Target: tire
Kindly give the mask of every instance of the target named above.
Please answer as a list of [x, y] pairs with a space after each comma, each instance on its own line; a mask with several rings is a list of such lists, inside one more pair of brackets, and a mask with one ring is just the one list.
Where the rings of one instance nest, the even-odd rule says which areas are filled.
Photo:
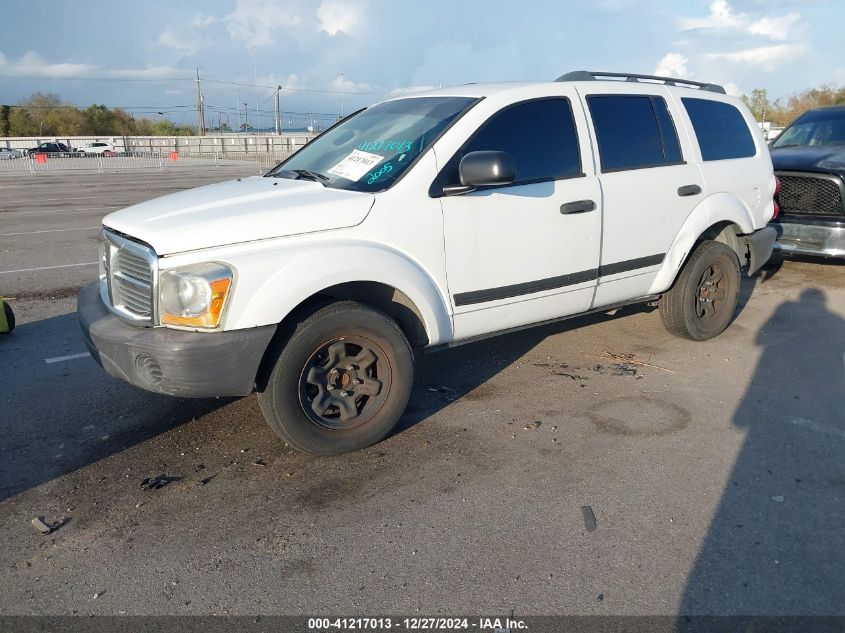
[[6, 333], [10, 333], [14, 330], [15, 326], [15, 316], [10, 305], [5, 302], [0, 302], [5, 313], [8, 329]]
[[259, 404], [266, 420], [275, 433], [290, 446], [301, 451], [318, 455], [335, 455], [363, 449], [383, 439], [394, 427], [404, 412], [411, 394], [414, 370], [413, 352], [407, 339], [397, 324], [385, 314], [357, 302], [343, 301], [324, 306], [299, 322], [278, 354], [264, 390], [258, 394]]
[[662, 296], [659, 303], [661, 319], [667, 330], [675, 336], [697, 341], [708, 340], [721, 334], [732, 321], [738, 300], [741, 276], [738, 257], [732, 249], [722, 243], [707, 240], [699, 243], [693, 251], [671, 289]]
[[113, 156], [113, 152], [107, 150], [103, 152], [103, 156], [109, 158]]

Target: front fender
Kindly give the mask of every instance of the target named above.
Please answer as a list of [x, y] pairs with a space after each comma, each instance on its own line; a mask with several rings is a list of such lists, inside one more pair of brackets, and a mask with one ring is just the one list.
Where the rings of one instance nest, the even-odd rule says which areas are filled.
[[749, 208], [737, 197], [727, 193], [719, 193], [708, 196], [694, 208], [681, 227], [664, 259], [663, 264], [650, 289], [648, 294], [659, 294], [666, 291], [673, 283], [680, 269], [699, 237], [710, 227], [721, 222], [730, 222], [739, 226], [743, 234], [752, 233], [755, 229], [753, 216]]
[[350, 240], [328, 244], [305, 244], [280, 250], [269, 257], [266, 252], [260, 257], [236, 262], [239, 278], [232, 303], [228, 310], [225, 330], [239, 329], [279, 323], [303, 301], [325, 289], [338, 284], [365, 281], [381, 283], [392, 287], [407, 295], [420, 312], [430, 345], [451, 341], [453, 333], [452, 320], [446, 297], [434, 280], [417, 262], [383, 244]]

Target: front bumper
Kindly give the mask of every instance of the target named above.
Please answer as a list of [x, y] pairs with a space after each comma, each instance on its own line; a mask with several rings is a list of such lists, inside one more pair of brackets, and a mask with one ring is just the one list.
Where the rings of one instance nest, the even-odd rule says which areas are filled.
[[812, 218], [804, 218], [782, 217], [779, 222], [771, 223], [778, 233], [778, 240], [776, 246], [784, 253], [831, 257], [845, 257], [845, 222]]
[[259, 364], [276, 329], [275, 325], [226, 332], [200, 333], [161, 328], [146, 328], [130, 325], [109, 311], [101, 300], [97, 283], [85, 287], [79, 292], [77, 314], [86, 344], [93, 357], [108, 374], [136, 386], [153, 392], [182, 397], [242, 396], [252, 392]]

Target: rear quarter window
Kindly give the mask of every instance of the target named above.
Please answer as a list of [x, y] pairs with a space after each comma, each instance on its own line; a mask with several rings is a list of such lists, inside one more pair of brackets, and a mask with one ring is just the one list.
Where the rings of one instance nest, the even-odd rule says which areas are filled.
[[683, 97], [682, 101], [695, 131], [703, 160], [708, 161], [751, 157], [756, 154], [756, 147], [751, 133], [743, 116], [737, 108], [729, 104], [712, 100]]

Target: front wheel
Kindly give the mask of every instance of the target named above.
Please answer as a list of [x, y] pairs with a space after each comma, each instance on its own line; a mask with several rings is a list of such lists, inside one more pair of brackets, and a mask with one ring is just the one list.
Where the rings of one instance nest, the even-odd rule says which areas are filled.
[[103, 156], [109, 158], [113, 156], [113, 152], [107, 150], [103, 152]]
[[658, 305], [662, 321], [667, 330], [676, 336], [698, 341], [711, 339], [723, 332], [732, 320], [737, 305], [741, 279], [739, 261], [735, 252], [723, 243], [707, 240], [698, 244], [681, 271], [673, 287], [663, 295]]
[[317, 455], [333, 455], [359, 450], [380, 441], [393, 429], [404, 411], [411, 394], [414, 370], [413, 353], [407, 339], [397, 324], [384, 313], [352, 301], [344, 301], [330, 304], [316, 311], [297, 325], [279, 354], [263, 392], [259, 393], [259, 403], [265, 418], [275, 433], [293, 448]]

